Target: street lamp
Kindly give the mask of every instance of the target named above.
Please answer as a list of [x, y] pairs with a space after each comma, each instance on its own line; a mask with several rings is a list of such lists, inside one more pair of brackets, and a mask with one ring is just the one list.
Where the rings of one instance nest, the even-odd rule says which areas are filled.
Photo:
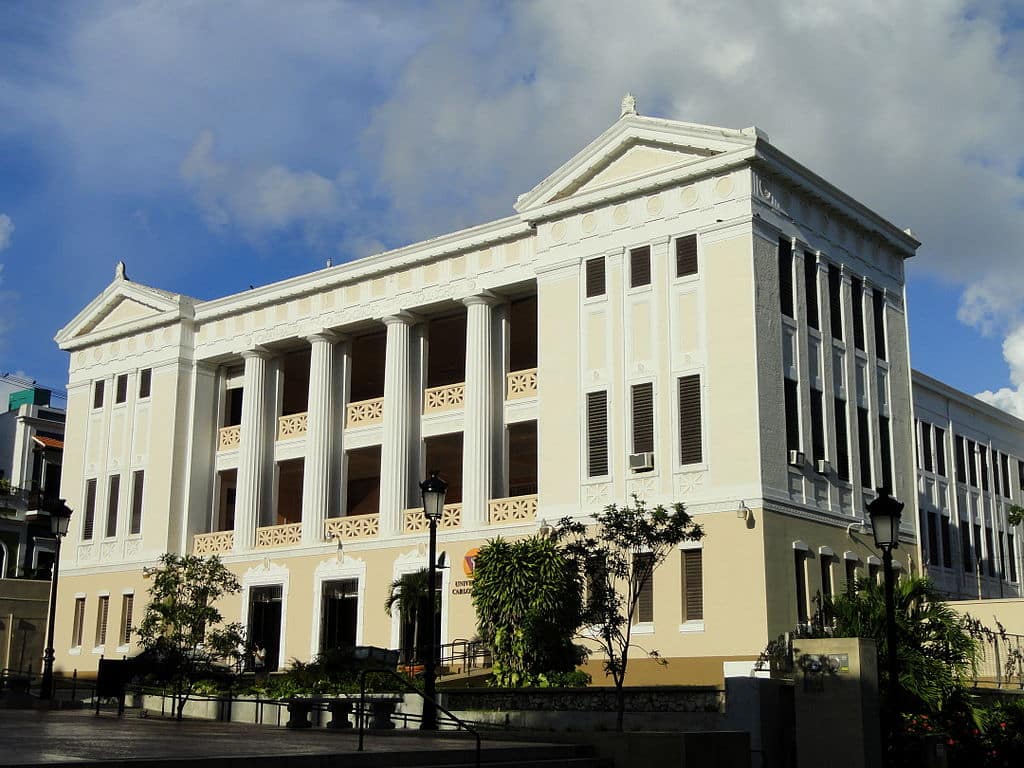
[[429, 524], [428, 573], [428, 614], [430, 618], [430, 630], [427, 654], [424, 667], [424, 691], [425, 697], [420, 728], [424, 730], [437, 730], [436, 685], [436, 668], [437, 660], [436, 631], [437, 627], [435, 586], [437, 566], [436, 561], [436, 547], [437, 525], [442, 516], [448, 484], [439, 477], [439, 472], [435, 469], [428, 479], [420, 483], [424, 514]]
[[62, 540], [68, 531], [72, 511], [65, 503], [64, 499], [55, 499], [47, 505], [50, 518], [51, 530], [55, 538], [54, 558], [52, 568], [46, 646], [44, 653], [44, 662], [40, 693], [40, 699], [51, 699], [53, 695], [53, 665], [55, 656], [54, 645], [54, 631], [61, 546]]
[[892, 550], [898, 547], [900, 520], [904, 504], [891, 497], [887, 489], [880, 488], [876, 499], [867, 505], [876, 546], [882, 551], [883, 557], [886, 621], [887, 661], [890, 690], [890, 707], [894, 704], [899, 690], [894, 592], [894, 579]]

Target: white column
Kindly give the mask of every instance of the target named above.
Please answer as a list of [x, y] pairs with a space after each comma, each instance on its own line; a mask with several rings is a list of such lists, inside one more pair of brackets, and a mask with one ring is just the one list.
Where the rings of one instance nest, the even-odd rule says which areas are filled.
[[402, 532], [402, 512], [408, 505], [410, 427], [412, 415], [411, 391], [410, 332], [414, 317], [406, 312], [382, 318], [387, 328], [383, 428], [381, 455], [380, 501], [380, 532], [382, 536], [392, 536]]
[[334, 368], [334, 335], [327, 330], [307, 337], [311, 347], [307, 416], [306, 449], [304, 465], [302, 511], [302, 540], [304, 544], [315, 544], [324, 541], [324, 520], [329, 516], [332, 447], [334, 432], [333, 418]]
[[463, 476], [462, 523], [464, 528], [476, 528], [486, 524], [493, 474], [493, 446], [494, 368], [491, 325], [492, 307], [497, 302], [494, 296], [487, 293], [465, 298], [462, 302], [467, 306], [464, 421], [463, 442]]
[[267, 451], [266, 409], [267, 369], [268, 353], [262, 349], [244, 351], [242, 355], [245, 362], [240, 444], [235, 517], [234, 548], [239, 552], [252, 550], [255, 538], [255, 529], [261, 517], [261, 510], [268, 502], [266, 491], [265, 470]]

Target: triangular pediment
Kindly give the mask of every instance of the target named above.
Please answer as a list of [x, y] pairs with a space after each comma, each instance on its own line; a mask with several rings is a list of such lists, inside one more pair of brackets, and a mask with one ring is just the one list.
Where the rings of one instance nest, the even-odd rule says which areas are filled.
[[759, 135], [756, 129], [732, 130], [626, 114], [600, 136], [530, 191], [519, 197], [515, 207], [520, 214], [574, 198], [586, 199], [620, 185], [636, 183], [673, 173], [685, 174], [689, 168], [694, 168], [737, 150], [748, 150], [754, 146]]
[[136, 300], [120, 296], [117, 302], [101, 317], [89, 328], [83, 329], [78, 335], [89, 332], [106, 330], [121, 324], [159, 314], [159, 310]]

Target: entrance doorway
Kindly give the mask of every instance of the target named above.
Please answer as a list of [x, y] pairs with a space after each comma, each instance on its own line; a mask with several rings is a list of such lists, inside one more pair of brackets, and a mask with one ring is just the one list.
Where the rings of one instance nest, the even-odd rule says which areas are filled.
[[356, 645], [358, 610], [358, 579], [346, 579], [324, 582], [322, 588], [320, 653], [342, 648], [349, 649]]
[[248, 620], [248, 638], [250, 645], [254, 647], [258, 643], [265, 651], [265, 667], [268, 672], [277, 670], [279, 665], [282, 610], [282, 585], [257, 586], [250, 589]]

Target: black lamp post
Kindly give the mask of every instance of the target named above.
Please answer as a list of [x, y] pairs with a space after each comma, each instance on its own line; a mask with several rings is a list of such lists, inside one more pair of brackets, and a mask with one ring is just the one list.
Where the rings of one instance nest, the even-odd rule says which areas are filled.
[[51, 699], [53, 695], [53, 665], [55, 657], [54, 642], [54, 631], [61, 546], [62, 540], [68, 531], [72, 511], [65, 503], [63, 499], [57, 499], [50, 503], [48, 507], [52, 532], [55, 538], [55, 548], [52, 569], [46, 644], [40, 692], [40, 699]]
[[900, 520], [904, 504], [891, 497], [887, 489], [880, 488], [876, 499], [867, 505], [867, 510], [870, 516], [876, 546], [882, 550], [883, 558], [886, 620], [887, 661], [890, 690], [890, 706], [894, 706], [899, 690], [895, 610], [894, 599], [894, 575], [892, 561], [892, 550], [898, 547]]
[[437, 525], [442, 516], [448, 484], [439, 477], [439, 472], [435, 470], [428, 479], [420, 483], [424, 514], [429, 524], [428, 573], [428, 614], [430, 618], [430, 630], [427, 654], [424, 667], [424, 691], [425, 695], [420, 728], [424, 730], [437, 730], [436, 685], [437, 652], [436, 633], [437, 628], [436, 585], [437, 570], [436, 557], [436, 547]]

